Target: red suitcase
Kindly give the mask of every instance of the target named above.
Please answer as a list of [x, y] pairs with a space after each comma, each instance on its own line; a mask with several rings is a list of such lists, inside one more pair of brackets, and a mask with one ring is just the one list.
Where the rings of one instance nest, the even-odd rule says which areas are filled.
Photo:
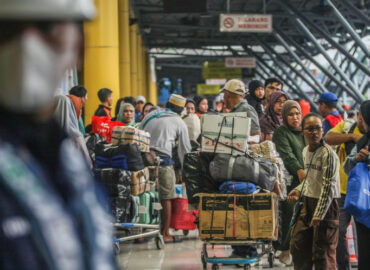
[[196, 228], [196, 223], [195, 225], [196, 220], [199, 215], [199, 211], [198, 210], [190, 211], [187, 210], [188, 204], [188, 199], [181, 198], [177, 198], [172, 200], [172, 208], [171, 223], [170, 227], [176, 230], [184, 230], [184, 231], [185, 236], [187, 234], [189, 230], [195, 230]]

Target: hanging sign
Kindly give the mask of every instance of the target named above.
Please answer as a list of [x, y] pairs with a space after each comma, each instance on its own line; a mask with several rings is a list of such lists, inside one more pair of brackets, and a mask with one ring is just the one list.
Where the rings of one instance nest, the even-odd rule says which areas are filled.
[[229, 68], [255, 68], [256, 66], [256, 59], [253, 57], [235, 57], [237, 58], [231, 57], [227, 57], [225, 60], [225, 66]]
[[220, 14], [220, 31], [223, 32], [268, 32], [266, 33], [272, 32], [272, 14]]
[[220, 85], [201, 84], [197, 84], [197, 94], [200, 95], [215, 95], [219, 94], [221, 88]]
[[225, 62], [219, 61], [207, 61], [203, 63], [202, 71], [203, 79], [205, 79], [224, 78], [225, 79], [242, 78], [242, 69], [240, 68], [228, 68], [225, 66]]
[[225, 79], [207, 79], [206, 82], [206, 84], [217, 85], [223, 85], [225, 84], [227, 80]]

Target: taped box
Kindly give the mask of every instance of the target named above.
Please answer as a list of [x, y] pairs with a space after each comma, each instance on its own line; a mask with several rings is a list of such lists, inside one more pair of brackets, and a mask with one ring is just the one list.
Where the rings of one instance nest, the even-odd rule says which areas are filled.
[[199, 217], [199, 233], [201, 239], [253, 239], [277, 240], [278, 234], [278, 202], [276, 194], [272, 193], [260, 193], [258, 194], [200, 194]]
[[201, 118], [201, 129], [202, 133], [201, 148], [201, 152], [212, 152], [230, 154], [240, 154], [245, 152], [248, 148], [248, 140], [250, 133], [250, 119], [246, 113], [232, 113], [228, 114], [204, 114]]
[[144, 168], [143, 170], [131, 172], [131, 194], [137, 196], [135, 195], [140, 195], [144, 193], [144, 192], [148, 192], [150, 191], [149, 172], [148, 168]]
[[112, 140], [111, 141], [112, 145], [129, 144], [134, 144], [134, 143], [138, 144], [139, 148], [141, 152], [149, 152], [150, 144], [150, 135], [148, 132], [133, 127], [123, 126], [118, 126], [113, 128], [112, 136]]

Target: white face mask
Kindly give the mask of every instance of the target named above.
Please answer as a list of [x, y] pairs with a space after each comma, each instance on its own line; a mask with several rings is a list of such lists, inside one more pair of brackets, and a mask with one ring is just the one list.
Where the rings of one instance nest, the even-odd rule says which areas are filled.
[[53, 102], [57, 87], [60, 83], [67, 68], [71, 66], [76, 58], [76, 51], [70, 47], [62, 52], [58, 52], [45, 42], [39, 34], [32, 31], [27, 31], [19, 37], [1, 46], [0, 47], [0, 106], [8, 109], [12, 111], [26, 113], [34, 112], [47, 106]]

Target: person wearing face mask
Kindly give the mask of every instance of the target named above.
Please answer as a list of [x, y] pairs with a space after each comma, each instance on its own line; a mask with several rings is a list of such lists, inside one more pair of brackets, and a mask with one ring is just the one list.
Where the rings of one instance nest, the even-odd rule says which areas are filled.
[[255, 109], [257, 113], [259, 118], [263, 115], [264, 111], [264, 107], [262, 103], [262, 102], [265, 98], [265, 90], [262, 82], [258, 80], [253, 80], [248, 84], [248, 88], [249, 92], [246, 98], [249, 104]]
[[[305, 146], [305, 141], [301, 131], [302, 114], [300, 105], [295, 101], [289, 100], [284, 103], [282, 112], [283, 124], [274, 131], [272, 142], [273, 140], [277, 151], [283, 162], [285, 167], [293, 178], [290, 182], [286, 182], [287, 190], [289, 192], [301, 182], [302, 182], [305, 176], [302, 152]], [[280, 202], [281, 210], [281, 218], [282, 222], [281, 231], [282, 232], [281, 239], [281, 245], [274, 247], [277, 249], [283, 251], [279, 257], [279, 261], [287, 265], [291, 264], [291, 257], [289, 249], [289, 245], [290, 239], [289, 234], [289, 224], [293, 214], [293, 205], [285, 201]]]
[[110, 221], [110, 216], [101, 203], [101, 198], [97, 193], [98, 186], [91, 175], [88, 164], [69, 136], [52, 117], [55, 107], [53, 100], [58, 86], [68, 67], [72, 67], [76, 62], [81, 45], [80, 22], [94, 17], [95, 11], [93, 0], [67, 0], [61, 1], [39, 0], [0, 0], [0, 167], [0, 269], [22, 269], [26, 270], [53, 269], [85, 270], [90, 269], [118, 269], [114, 258], [112, 241], [113, 237]]
[[268, 140], [272, 140], [273, 134], [275, 129], [282, 125], [283, 121], [282, 112], [283, 105], [286, 100], [288, 100], [288, 96], [283, 92], [277, 91], [272, 93], [270, 99], [269, 104], [265, 113], [259, 120], [261, 129], [261, 142]]

